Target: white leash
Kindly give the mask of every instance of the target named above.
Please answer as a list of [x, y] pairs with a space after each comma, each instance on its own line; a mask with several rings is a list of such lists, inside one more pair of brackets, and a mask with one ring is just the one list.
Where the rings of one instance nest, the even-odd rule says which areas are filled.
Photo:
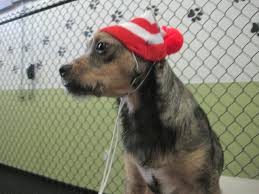
[[[108, 180], [111, 170], [115, 154], [118, 142], [119, 134], [118, 128], [118, 124], [119, 116], [123, 107], [125, 103], [125, 100], [121, 98], [121, 99], [117, 115], [115, 125], [113, 131], [112, 138], [110, 144], [108, 155], [105, 166], [105, 168], [102, 179], [100, 187], [98, 194], [103, 194], [105, 188], [107, 184]], [[112, 156], [111, 154], [112, 152]]]
[[[112, 138], [111, 140], [107, 158], [103, 175], [100, 187], [98, 194], [103, 194], [104, 191], [107, 184], [108, 180], [111, 170], [115, 154], [118, 142], [119, 135], [118, 128], [118, 124], [119, 116], [123, 107], [125, 103], [125, 99], [123, 98], [121, 98], [119, 107], [116, 119], [115, 125], [113, 131]], [[156, 62], [154, 62], [148, 71], [144, 78], [136, 88], [131, 92], [128, 94], [132, 94], [133, 93], [140, 88], [140, 87], [144, 82], [150, 73], [153, 67]], [[138, 69], [139, 69], [139, 64], [134, 53], [132, 53]]]

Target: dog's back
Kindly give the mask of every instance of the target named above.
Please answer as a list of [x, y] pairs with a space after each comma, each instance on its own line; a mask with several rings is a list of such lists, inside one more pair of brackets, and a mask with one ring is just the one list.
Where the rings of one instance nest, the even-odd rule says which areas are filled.
[[[123, 140], [126, 151], [126, 160], [132, 171], [134, 165], [139, 174], [149, 186], [150, 189], [155, 193], [171, 194], [173, 192], [181, 194], [189, 193], [198, 194], [220, 194], [218, 182], [223, 166], [223, 153], [220, 144], [216, 135], [211, 129], [207, 116], [191, 94], [184, 86], [181, 81], [177, 78], [165, 60], [153, 69], [151, 73], [143, 85], [138, 92], [139, 105], [137, 110], [132, 113], [125, 107], [122, 115], [123, 125]], [[134, 193], [129, 190], [128, 193]]]

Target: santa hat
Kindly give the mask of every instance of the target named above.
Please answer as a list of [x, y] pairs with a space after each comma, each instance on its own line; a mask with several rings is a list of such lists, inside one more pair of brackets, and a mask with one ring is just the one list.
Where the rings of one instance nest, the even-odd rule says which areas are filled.
[[152, 61], [158, 61], [164, 58], [168, 55], [175, 53], [181, 49], [183, 42], [183, 37], [181, 33], [177, 30], [171, 27], [169, 28], [164, 26], [160, 29], [151, 11], [149, 11], [141, 16], [133, 19], [128, 22], [120, 24], [110, 26], [100, 29], [100, 31], [105, 32], [111, 35], [120, 41], [131, 51], [142, 57], [147, 60]]

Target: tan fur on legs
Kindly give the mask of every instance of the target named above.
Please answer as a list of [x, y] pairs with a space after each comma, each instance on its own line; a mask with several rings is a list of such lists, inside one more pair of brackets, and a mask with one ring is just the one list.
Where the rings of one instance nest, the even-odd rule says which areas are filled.
[[152, 194], [149, 190], [146, 184], [137, 167], [132, 159], [130, 155], [126, 155], [126, 153], [124, 159], [125, 163], [126, 179], [126, 194]]

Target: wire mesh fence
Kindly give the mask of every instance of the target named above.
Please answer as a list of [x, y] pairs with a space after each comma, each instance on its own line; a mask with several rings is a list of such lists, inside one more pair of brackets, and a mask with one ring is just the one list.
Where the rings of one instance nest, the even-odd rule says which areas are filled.
[[[58, 0], [23, 2], [14, 9], [0, 12], [0, 159], [0, 163], [5, 164], [71, 184], [97, 190], [100, 182], [116, 112], [116, 107], [114, 99], [88, 97], [84, 99], [75, 99], [64, 91], [58, 72], [59, 67], [76, 57], [84, 53], [86, 42], [99, 27], [125, 21], [141, 14], [148, 9], [152, 9], [160, 24], [177, 27], [183, 34], [185, 39], [184, 45], [180, 52], [168, 58], [173, 70], [192, 92], [198, 101], [207, 113], [213, 129], [219, 136], [224, 150], [225, 160], [224, 174], [255, 179], [259, 179], [259, 44], [259, 2], [255, 0], [198, 0], [194, 1], [186, 0], [172, 0], [164, 1], [160, 0], [144, 1], [139, 0], [123, 1], [91, 0], [87, 1], [81, 0]], [[122, 146], [120, 146], [116, 158], [106, 193], [122, 193], [124, 189], [124, 178], [122, 154]]]

